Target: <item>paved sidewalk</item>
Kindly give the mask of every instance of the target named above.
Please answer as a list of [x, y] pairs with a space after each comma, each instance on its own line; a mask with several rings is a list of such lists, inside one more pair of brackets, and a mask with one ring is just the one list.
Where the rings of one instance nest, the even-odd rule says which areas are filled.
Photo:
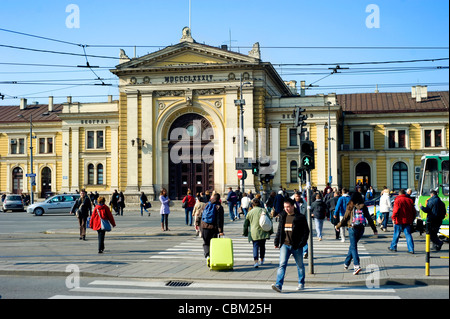
[[[378, 238], [374, 237], [371, 229], [367, 226], [364, 237], [360, 241], [369, 254], [361, 259], [362, 272], [356, 276], [352, 274], [352, 264], [348, 270], [344, 270], [343, 265], [346, 251], [340, 253], [336, 256], [321, 256], [314, 259], [314, 274], [309, 274], [308, 260], [305, 260], [306, 284], [373, 285], [389, 285], [393, 284], [412, 285], [449, 285], [449, 259], [431, 258], [431, 276], [425, 276], [425, 235], [421, 236], [417, 233], [413, 234], [415, 245], [415, 255], [407, 253], [406, 247], [399, 246], [398, 252], [391, 252], [387, 249], [391, 241], [393, 232], [380, 232]], [[108, 276], [124, 278], [138, 278], [162, 280], [177, 280], [200, 281], [206, 280], [227, 281], [252, 281], [274, 283], [278, 264], [274, 262], [268, 263], [257, 269], [253, 268], [253, 257], [249, 255], [248, 261], [237, 261], [233, 271], [209, 271], [202, 256], [197, 260], [187, 260], [179, 259], [169, 260], [161, 260], [149, 259], [147, 255], [143, 255], [142, 260], [131, 262], [117, 261], [114, 257], [106, 253], [98, 256], [89, 255], [90, 261], [78, 264], [74, 261], [46, 262], [25, 262], [21, 263], [5, 260], [0, 260], [0, 274], [45, 275], [60, 275], [67, 276], [67, 266], [73, 264], [78, 265], [82, 276]], [[178, 221], [169, 224], [170, 231], [164, 233], [159, 226], [143, 227], [121, 227], [119, 223], [108, 236], [126, 236], [130, 238], [137, 236], [141, 238], [148, 236], [182, 236], [188, 240], [194, 237], [194, 231], [183, 224], [184, 213], [180, 211], [173, 214], [172, 221]], [[315, 238], [312, 246], [317, 247], [338, 243], [334, 238], [332, 226], [329, 222], [324, 222], [324, 240], [319, 243]], [[237, 238], [241, 234], [243, 220], [232, 222], [226, 221], [225, 230], [226, 235]], [[296, 283], [297, 279], [297, 274], [292, 257], [287, 270], [286, 282]], [[78, 234], [77, 229], [49, 229], [46, 233], [50, 237], [56, 235]], [[432, 257], [449, 256], [449, 246], [446, 242], [440, 252], [432, 252]], [[87, 237], [96, 238], [96, 233], [89, 229]], [[71, 252], [74, 254], [87, 255], [80, 247], [80, 252]], [[272, 246], [274, 236], [266, 244]], [[159, 214], [154, 209], [152, 214]]]

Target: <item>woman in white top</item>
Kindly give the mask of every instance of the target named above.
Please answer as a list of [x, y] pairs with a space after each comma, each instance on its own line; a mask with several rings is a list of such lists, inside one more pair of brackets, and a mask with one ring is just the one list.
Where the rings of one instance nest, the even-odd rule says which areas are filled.
[[386, 231], [388, 222], [391, 205], [390, 192], [388, 188], [387, 188], [382, 191], [382, 194], [380, 198], [380, 211], [382, 215], [381, 228], [382, 231]]
[[249, 206], [251, 201], [247, 194], [248, 193], [244, 193], [242, 198], [241, 201], [241, 207], [245, 217], [246, 218], [248, 212]]

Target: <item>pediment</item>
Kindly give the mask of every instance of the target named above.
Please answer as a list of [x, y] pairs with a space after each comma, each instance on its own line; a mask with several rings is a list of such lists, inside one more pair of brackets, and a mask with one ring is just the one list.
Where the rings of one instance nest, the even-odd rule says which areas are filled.
[[[171, 67], [185, 67], [191, 65], [201, 65], [210, 64], [212, 65], [240, 63], [260, 63], [259, 59], [253, 57], [219, 48], [197, 43], [182, 42], [176, 45], [167, 47], [161, 50], [138, 58], [130, 59], [116, 66], [116, 70], [137, 69]], [[125, 54], [122, 50], [122, 56]]]

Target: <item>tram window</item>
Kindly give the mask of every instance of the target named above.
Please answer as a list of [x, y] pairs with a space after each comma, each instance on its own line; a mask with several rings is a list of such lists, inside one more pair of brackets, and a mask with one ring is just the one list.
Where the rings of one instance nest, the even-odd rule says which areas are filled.
[[449, 196], [449, 161], [447, 160], [442, 162], [442, 181], [443, 189], [442, 189], [444, 197], [445, 196]]
[[438, 176], [438, 163], [436, 159], [427, 159], [425, 168], [424, 181], [423, 179], [422, 194], [424, 196], [429, 196], [431, 191], [434, 190], [438, 190], [439, 185]]

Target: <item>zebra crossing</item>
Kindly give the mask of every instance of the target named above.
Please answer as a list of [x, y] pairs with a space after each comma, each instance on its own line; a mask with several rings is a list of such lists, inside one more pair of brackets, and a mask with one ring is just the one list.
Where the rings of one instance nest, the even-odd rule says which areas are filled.
[[[189, 239], [163, 251], [149, 257], [151, 259], [161, 259], [174, 260], [178, 259], [189, 260], [203, 260], [203, 239], [199, 237]], [[341, 257], [345, 258], [349, 248], [349, 241], [342, 242], [339, 240], [326, 239], [321, 241], [314, 239], [313, 246], [314, 258]], [[230, 237], [233, 242], [233, 247], [235, 263], [253, 260], [253, 245], [247, 238], [233, 233]], [[279, 250], [273, 246], [273, 237], [266, 242], [266, 249], [265, 262], [274, 263], [279, 263]], [[361, 258], [370, 258], [370, 255], [362, 243], [358, 243], [358, 251]]]
[[175, 286], [169, 285], [170, 282], [158, 281], [110, 279], [106, 280], [92, 280], [87, 285], [69, 289], [67, 293], [55, 295], [48, 299], [172, 299], [177, 299], [181, 300], [194, 299], [304, 299], [381, 299], [389, 298], [392, 299], [399, 299], [396, 290], [391, 288], [344, 287], [322, 286], [315, 286], [307, 287], [301, 291], [296, 291], [296, 286], [290, 285], [284, 285], [282, 294], [272, 291], [270, 284], [257, 283], [223, 282], [216, 281], [204, 282], [187, 282], [183, 285]]

